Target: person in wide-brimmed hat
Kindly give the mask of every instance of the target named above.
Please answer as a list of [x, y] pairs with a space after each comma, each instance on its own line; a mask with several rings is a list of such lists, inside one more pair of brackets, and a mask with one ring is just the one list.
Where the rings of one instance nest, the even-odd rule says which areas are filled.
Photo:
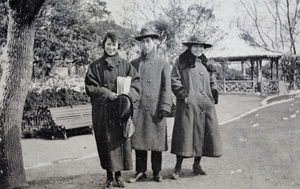
[[212, 45], [208, 43], [205, 42], [204, 38], [201, 37], [197, 35], [192, 35], [189, 39], [188, 41], [184, 42], [182, 42], [182, 44], [188, 47], [189, 47], [193, 45], [200, 45], [204, 47], [204, 49], [212, 47]]
[[171, 146], [171, 153], [176, 154], [176, 164], [172, 176], [173, 179], [178, 179], [180, 175], [183, 159], [189, 157], [194, 157], [194, 163], [192, 169], [196, 175], [207, 175], [200, 166], [201, 156], [218, 157], [222, 155], [222, 149], [217, 116], [214, 104], [218, 104], [216, 79], [214, 75], [214, 69], [208, 65], [208, 60], [203, 53], [206, 48], [212, 47], [212, 45], [205, 42], [205, 40], [199, 36], [193, 34], [188, 41], [181, 43], [189, 48], [180, 55], [172, 69], [171, 77], [172, 89], [176, 97], [176, 105], [175, 116]]
[[164, 179], [161, 174], [162, 158], [162, 151], [167, 151], [167, 131], [166, 116], [171, 112], [171, 91], [170, 64], [163, 60], [156, 50], [156, 44], [155, 40], [160, 36], [157, 33], [147, 28], [143, 28], [138, 36], [134, 38], [139, 41], [142, 51], [141, 56], [131, 62], [132, 64], [138, 71], [141, 77], [141, 97], [139, 102], [139, 106], [135, 107], [135, 112], [133, 116], [133, 122], [135, 126], [135, 132], [132, 137], [132, 147], [136, 152], [136, 174], [128, 181], [132, 183], [146, 178], [147, 162], [147, 151], [151, 151], [151, 159], [153, 175], [153, 180], [160, 182]]

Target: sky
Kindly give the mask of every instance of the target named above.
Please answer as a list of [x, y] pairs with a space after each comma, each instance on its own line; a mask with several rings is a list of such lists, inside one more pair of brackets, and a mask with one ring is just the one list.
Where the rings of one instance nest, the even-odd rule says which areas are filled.
[[[243, 6], [241, 2], [248, 4], [253, 4], [252, 0], [180, 0], [184, 2], [183, 5], [187, 7], [195, 2], [206, 2], [214, 4], [214, 13], [216, 17], [216, 23], [220, 30], [225, 31], [226, 34], [233, 31], [237, 31], [237, 25], [238, 19], [240, 24], [243, 24], [243, 29], [244, 27], [248, 31], [261, 43], [260, 39], [257, 34], [256, 28], [251, 24], [253, 24], [246, 10]], [[156, 1], [154, 0], [117, 0], [103, 0], [107, 2], [107, 8], [111, 13], [112, 18], [119, 24], [122, 25], [122, 23], [126, 17], [133, 18], [134, 24], [139, 24], [136, 29], [139, 30], [147, 22], [137, 15], [132, 15], [132, 11], [126, 9], [124, 12], [124, 6], [128, 5], [128, 3], [134, 1], [138, 2], [142, 6], [147, 2]], [[263, 3], [259, 1], [262, 4], [257, 7], [259, 16], [262, 19], [269, 18], [269, 20], [261, 20], [261, 27], [267, 29], [269, 28], [272, 33], [274, 34], [273, 26], [269, 24], [275, 21], [270, 18], [270, 14], [266, 7]], [[166, 0], [157, 0], [162, 6], [166, 6], [165, 3], [170, 1]], [[289, 47], [288, 43], [285, 47], [284, 51], [289, 51]], [[142, 13], [149, 16], [150, 14], [146, 10]], [[296, 45], [298, 50], [300, 47], [300, 43], [297, 43], [296, 39]], [[270, 43], [271, 43], [266, 36], [264, 38]], [[285, 16], [282, 16], [282, 19], [285, 19]], [[265, 21], [266, 25], [263, 25]]]
[[[215, 4], [215, 12], [216, 18], [221, 28], [222, 27], [232, 27], [236, 23], [235, 21], [237, 18], [238, 13], [241, 9], [240, 0], [210, 0], [208, 1], [214, 4]], [[128, 12], [124, 13], [124, 3], [128, 3], [132, 0], [123, 1], [125, 0], [107, 0], [107, 9], [110, 11], [113, 18], [118, 24], [122, 23], [123, 20], [122, 20], [124, 16], [130, 14], [130, 12]], [[185, 5], [187, 6], [199, 0], [183, 0]], [[164, 5], [167, 1], [165, 0], [160, 0], [158, 1]], [[150, 0], [145, 0], [143, 1], [138, 1], [136, 2], [142, 3]], [[138, 23], [142, 24], [145, 22], [143, 21], [139, 22]]]

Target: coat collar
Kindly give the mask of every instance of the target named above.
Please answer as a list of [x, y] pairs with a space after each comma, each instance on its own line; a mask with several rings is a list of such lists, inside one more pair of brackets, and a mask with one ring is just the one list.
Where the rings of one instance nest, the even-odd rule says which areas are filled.
[[209, 72], [214, 72], [216, 71], [214, 67], [210, 64], [209, 65], [207, 57], [203, 54], [201, 56], [197, 57], [194, 56], [188, 48], [187, 50], [180, 55], [179, 56], [179, 60], [180, 66], [182, 69], [187, 68], [194, 68], [196, 62], [201, 62], [206, 68]]
[[143, 50], [141, 54], [141, 59], [143, 60], [147, 60], [151, 59], [155, 56], [155, 52], [156, 52], [154, 49], [148, 53], [144, 53]]
[[117, 52], [114, 56], [110, 56], [105, 52], [104, 51], [104, 55], [103, 57], [109, 68], [113, 69], [113, 68], [118, 66], [121, 62], [121, 58], [119, 56]]

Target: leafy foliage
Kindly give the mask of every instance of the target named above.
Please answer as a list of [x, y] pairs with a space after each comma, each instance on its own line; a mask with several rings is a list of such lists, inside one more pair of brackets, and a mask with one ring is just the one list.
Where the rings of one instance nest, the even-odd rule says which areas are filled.
[[42, 8], [36, 22], [36, 33], [34, 51], [34, 78], [43, 78], [51, 75], [52, 67], [60, 66], [65, 67], [74, 66], [79, 67], [83, 65], [87, 65], [99, 56], [99, 52], [101, 52], [99, 44], [107, 31], [115, 29], [119, 30], [123, 33], [124, 29], [117, 25], [114, 21], [109, 19], [109, 13], [106, 9], [106, 2], [98, 0], [88, 1], [84, 3], [78, 0], [68, 1], [70, 0], [56, 0], [52, 1], [47, 1]]
[[[292, 55], [284, 55], [280, 60], [280, 66], [282, 70], [283, 75], [286, 80], [296, 84], [297, 87], [300, 88], [300, 56]], [[296, 87], [291, 87], [294, 88]]]
[[192, 34], [197, 34], [207, 38], [216, 32], [216, 27], [212, 24], [215, 18], [213, 12], [213, 8], [209, 8], [204, 5], [197, 3], [190, 5], [187, 9], [181, 8], [183, 7], [180, 0], [178, 1], [170, 1], [170, 5], [168, 9], [164, 9], [159, 18], [149, 23], [160, 33], [161, 38], [160, 39], [159, 48], [163, 53], [167, 54], [171, 62], [174, 62], [178, 55], [182, 50], [181, 42]]
[[25, 103], [24, 108], [23, 114], [22, 129], [22, 137], [26, 138], [31, 137], [46, 137], [48, 138], [52, 136], [56, 127], [53, 127], [52, 117], [49, 112], [48, 108], [56, 107], [71, 106], [79, 105], [89, 103], [89, 97], [84, 93], [78, 92], [71, 89], [66, 89], [64, 88], [57, 90], [55, 88], [43, 90], [39, 93], [37, 88], [28, 93]]
[[223, 80], [225, 76], [226, 81], [227, 80], [241, 80], [245, 79], [245, 75], [244, 77], [240, 70], [232, 69], [234, 68], [222, 67], [222, 66], [218, 64], [219, 65], [215, 66], [216, 70], [215, 75], [217, 80]]
[[8, 19], [8, 10], [4, 3], [2, 2], [0, 2], [0, 49], [1, 51], [1, 46], [3, 46], [6, 42], [7, 31]]

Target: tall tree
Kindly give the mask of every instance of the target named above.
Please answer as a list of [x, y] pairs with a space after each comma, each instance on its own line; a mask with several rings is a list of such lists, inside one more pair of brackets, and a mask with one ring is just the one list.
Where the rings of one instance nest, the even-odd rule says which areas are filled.
[[72, 66], [80, 66], [89, 64], [97, 57], [101, 51], [99, 48], [99, 42], [104, 36], [106, 31], [110, 29], [120, 29], [113, 20], [109, 20], [110, 12], [106, 10], [106, 2], [99, 0], [91, 0], [87, 1], [75, 0], [53, 0], [49, 1], [46, 1], [42, 7], [36, 21], [36, 29], [34, 49], [34, 60], [33, 64], [34, 68], [34, 74], [35, 78], [40, 79], [51, 75], [52, 69], [59, 66], [65, 67]]
[[281, 51], [287, 51], [291, 54], [297, 54], [296, 42], [299, 37], [299, 33], [300, 10], [300, 0], [266, 0], [260, 1], [256, 0], [248, 1], [240, 1], [246, 11], [247, 15], [246, 20], [248, 18], [247, 25], [241, 25], [238, 23], [242, 28], [248, 31], [253, 28], [256, 29], [252, 33], [256, 33], [259, 40], [263, 44], [267, 47]]
[[181, 42], [186, 39], [186, 37], [192, 34], [196, 34], [201, 35], [206, 38], [210, 37], [216, 32], [216, 28], [213, 24], [215, 17], [213, 13], [213, 5], [209, 5], [203, 2], [199, 2], [187, 5], [184, 5], [184, 2], [181, 0], [169, 0], [168, 6], [162, 9], [159, 18], [154, 20], [155, 21], [150, 22], [154, 27], [161, 35], [161, 40], [158, 46], [163, 53], [167, 55], [165, 58], [169, 60], [170, 62], [174, 62], [182, 48]]
[[1, 0], [0, 3], [4, 3], [8, 8], [8, 28], [6, 45], [2, 49], [2, 53], [0, 59], [0, 188], [23, 188], [26, 184], [26, 178], [22, 156], [21, 139], [20, 135], [21, 131], [21, 124], [23, 107], [28, 90], [28, 86], [31, 79], [33, 56], [34, 32], [35, 24], [34, 26], [35, 17], [39, 11], [45, 0]]

